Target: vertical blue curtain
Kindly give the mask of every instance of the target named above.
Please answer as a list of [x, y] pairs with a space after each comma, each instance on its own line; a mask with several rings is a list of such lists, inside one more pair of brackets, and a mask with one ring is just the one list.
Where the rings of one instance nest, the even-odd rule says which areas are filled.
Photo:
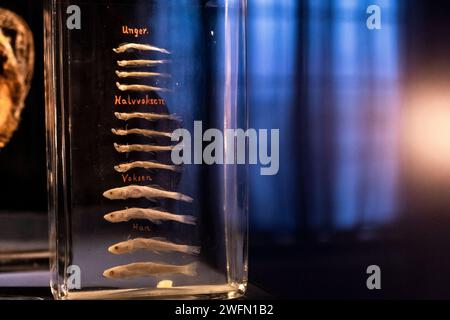
[[[257, 167], [252, 170], [251, 216], [254, 226], [261, 231], [294, 232], [299, 229], [335, 231], [382, 226], [396, 217], [398, 158], [397, 152], [399, 111], [401, 103], [399, 58], [398, 1], [392, 0], [365, 1], [361, 0], [314, 0], [296, 1], [263, 0], [250, 2], [249, 15], [249, 100], [251, 111], [251, 126], [258, 128], [281, 128], [281, 162], [279, 175], [274, 177], [260, 177]], [[380, 5], [382, 12], [382, 30], [370, 30], [366, 27], [367, 7], [373, 4]], [[307, 123], [302, 132], [295, 126], [296, 120]]]
[[291, 134], [295, 128], [290, 127], [290, 120], [293, 115], [293, 106], [295, 98], [295, 84], [297, 49], [297, 16], [298, 0], [259, 0], [249, 1], [248, 50], [248, 62], [249, 82], [248, 95], [251, 118], [250, 126], [257, 129], [262, 128], [267, 129], [280, 128], [281, 167], [277, 176], [269, 177], [261, 177], [259, 167], [251, 167], [251, 221], [258, 229], [267, 231], [274, 230], [288, 232], [295, 229], [295, 209], [296, 204], [295, 185], [292, 178], [294, 164], [289, 156], [289, 150], [295, 149], [296, 137]]

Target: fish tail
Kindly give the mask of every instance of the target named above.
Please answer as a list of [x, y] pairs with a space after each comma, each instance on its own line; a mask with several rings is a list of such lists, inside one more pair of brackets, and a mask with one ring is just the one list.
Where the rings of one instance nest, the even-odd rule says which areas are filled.
[[172, 114], [168, 116], [168, 119], [174, 121], [178, 122], [182, 122], [183, 118], [182, 120], [182, 117], [176, 114]]
[[178, 194], [177, 196], [177, 200], [191, 203], [191, 201], [192, 203], [194, 199], [186, 195], [182, 194]]
[[179, 173], [183, 172], [183, 168], [182, 166], [170, 165], [169, 167], [171, 171]]
[[197, 255], [200, 254], [200, 250], [201, 250], [200, 246], [185, 246], [184, 250], [182, 251], [185, 253], [193, 255]]
[[197, 276], [197, 263], [196, 262], [189, 264], [185, 266], [184, 267], [182, 273], [183, 274], [187, 276]]
[[196, 225], [196, 218], [193, 216], [180, 216], [178, 220], [180, 222], [186, 224], [192, 225]]

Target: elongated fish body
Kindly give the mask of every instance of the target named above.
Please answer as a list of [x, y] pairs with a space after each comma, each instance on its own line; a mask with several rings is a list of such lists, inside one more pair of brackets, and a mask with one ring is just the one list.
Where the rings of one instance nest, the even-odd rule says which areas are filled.
[[126, 265], [111, 268], [104, 271], [103, 276], [110, 279], [130, 279], [144, 277], [153, 277], [162, 275], [173, 274], [180, 274], [188, 276], [197, 276], [197, 264], [193, 263], [186, 265], [175, 265], [161, 264], [149, 262], [139, 262]]
[[163, 48], [161, 48], [148, 44], [129, 43], [125, 43], [116, 48], [112, 50], [116, 53], [123, 53], [127, 51], [132, 49], [142, 51], [153, 51], [162, 53], [166, 54], [170, 54], [171, 53], [167, 50]]
[[155, 136], [171, 138], [172, 134], [170, 133], [144, 129], [139, 129], [135, 128], [137, 129], [113, 129], [111, 130], [113, 134], [120, 136], [135, 135], [141, 135], [149, 137], [153, 137]]
[[135, 84], [127, 85], [116, 82], [116, 84], [117, 88], [121, 91], [127, 91], [146, 92], [170, 92], [170, 90], [165, 88], [158, 87], [145, 85]]
[[194, 200], [192, 198], [181, 193], [168, 191], [152, 187], [133, 185], [109, 190], [103, 193], [103, 196], [111, 200], [121, 200], [132, 199], [145, 198], [149, 200], [164, 198], [187, 202], [191, 202]]
[[180, 120], [177, 116], [168, 114], [146, 113], [121, 113], [115, 112], [114, 114], [116, 118], [120, 120], [127, 121], [133, 119], [142, 119], [150, 121], [167, 120], [173, 120], [178, 121]]
[[116, 75], [120, 78], [147, 78], [154, 77], [169, 78], [172, 76], [171, 75], [166, 73], [148, 72], [137, 72], [139, 71], [132, 72], [120, 71], [116, 71]]
[[117, 152], [121, 153], [138, 152], [169, 152], [173, 150], [175, 148], [172, 146], [166, 146], [146, 145], [120, 145], [116, 143], [114, 143], [114, 148], [115, 148]]
[[142, 67], [159, 65], [169, 63], [169, 60], [120, 60], [122, 61], [117, 61], [118, 66], [123, 67]]
[[124, 210], [112, 212], [104, 216], [105, 220], [114, 223], [127, 222], [131, 220], [146, 220], [150, 221], [154, 223], [161, 223], [161, 221], [173, 221], [178, 222], [183, 224], [194, 225], [196, 224], [196, 218], [192, 216], [186, 215], [177, 215], [167, 212], [159, 210], [154, 209], [138, 208], [130, 208]]
[[155, 162], [145, 161], [135, 161], [135, 162], [120, 164], [114, 167], [114, 169], [118, 172], [119, 172], [123, 173], [135, 168], [141, 168], [151, 170], [155, 169], [172, 171], [174, 172], [178, 172], [182, 169], [174, 165], [168, 165]]
[[200, 247], [196, 246], [183, 245], [170, 242], [164, 239], [159, 239], [155, 238], [151, 239], [143, 238], [137, 238], [115, 244], [109, 247], [108, 250], [110, 253], [118, 255], [123, 254], [129, 254], [139, 250], [145, 250], [157, 252], [176, 252], [189, 254], [196, 255], [200, 253]]

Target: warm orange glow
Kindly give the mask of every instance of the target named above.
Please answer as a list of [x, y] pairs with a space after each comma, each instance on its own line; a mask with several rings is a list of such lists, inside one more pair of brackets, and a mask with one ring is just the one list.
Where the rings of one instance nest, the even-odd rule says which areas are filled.
[[408, 153], [412, 161], [421, 167], [426, 168], [426, 172], [432, 172], [436, 174], [450, 173], [450, 89], [438, 89], [430, 87], [423, 90], [416, 91], [411, 102], [407, 107], [406, 112], [406, 137], [408, 148]]

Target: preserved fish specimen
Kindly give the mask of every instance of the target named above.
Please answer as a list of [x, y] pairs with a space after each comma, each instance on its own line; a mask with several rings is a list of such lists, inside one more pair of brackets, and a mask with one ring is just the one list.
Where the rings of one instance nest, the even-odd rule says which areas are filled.
[[171, 53], [165, 49], [154, 46], [148, 44], [130, 43], [126, 43], [121, 45], [117, 48], [113, 49], [114, 52], [119, 53], [123, 53], [131, 49], [133, 49], [141, 51], [155, 51], [167, 54]]
[[149, 239], [143, 238], [137, 238], [126, 241], [118, 243], [109, 247], [108, 250], [111, 253], [119, 255], [120, 254], [127, 254], [132, 253], [139, 250], [145, 250], [157, 252], [177, 252], [195, 255], [198, 255], [200, 252], [200, 247], [196, 246], [183, 245], [174, 243], [168, 241], [163, 238], [153, 238]]
[[173, 221], [178, 222], [183, 224], [196, 225], [196, 218], [192, 216], [184, 215], [176, 215], [162, 210], [160, 209], [130, 208], [125, 210], [117, 211], [105, 215], [104, 219], [112, 223], [127, 222], [131, 220], [148, 220], [156, 224], [159, 224], [163, 221]]
[[116, 143], [113, 145], [117, 152], [123, 153], [136, 152], [169, 152], [173, 150], [175, 148], [172, 146], [166, 146], [146, 145], [120, 145]]
[[113, 279], [127, 279], [139, 277], [148, 277], [164, 275], [169, 274], [182, 274], [188, 276], [196, 276], [197, 274], [196, 267], [197, 269], [197, 263], [192, 263], [184, 266], [172, 265], [161, 264], [148, 262], [142, 262], [140, 263], [134, 263], [126, 265], [115, 267], [104, 271], [103, 275], [108, 278]]
[[147, 113], [142, 113], [138, 112], [132, 113], [123, 113], [115, 112], [114, 114], [117, 119], [127, 121], [131, 119], [143, 119], [151, 121], [164, 120], [172, 120], [179, 121], [181, 120], [178, 116], [174, 115], [167, 114]]
[[149, 137], [152, 137], [157, 136], [171, 138], [173, 134], [169, 133], [152, 130], [143, 129], [139, 129], [135, 128], [136, 129], [113, 129], [111, 130], [113, 134], [120, 136], [125, 136], [134, 134], [137, 135], [141, 135]]
[[116, 82], [116, 85], [119, 90], [124, 91], [130, 91], [145, 92], [149, 92], [153, 91], [158, 92], [167, 92], [171, 91], [169, 89], [151, 86], [145, 85], [137, 85], [139, 84], [127, 85], [121, 84], [118, 82]]
[[171, 62], [168, 60], [120, 60], [122, 61], [117, 61], [118, 66], [123, 67], [147, 67], [164, 64]]
[[166, 198], [180, 201], [189, 202], [193, 202], [192, 198], [181, 193], [168, 191], [154, 187], [131, 185], [129, 186], [112, 189], [104, 192], [103, 196], [111, 200], [124, 200], [136, 198], [145, 198], [149, 200], [152, 200], [156, 198]]
[[171, 77], [170, 74], [153, 72], [143, 72], [139, 71], [133, 72], [120, 71], [116, 71], [116, 75], [120, 78], [136, 78], [155, 77], [169, 78]]

